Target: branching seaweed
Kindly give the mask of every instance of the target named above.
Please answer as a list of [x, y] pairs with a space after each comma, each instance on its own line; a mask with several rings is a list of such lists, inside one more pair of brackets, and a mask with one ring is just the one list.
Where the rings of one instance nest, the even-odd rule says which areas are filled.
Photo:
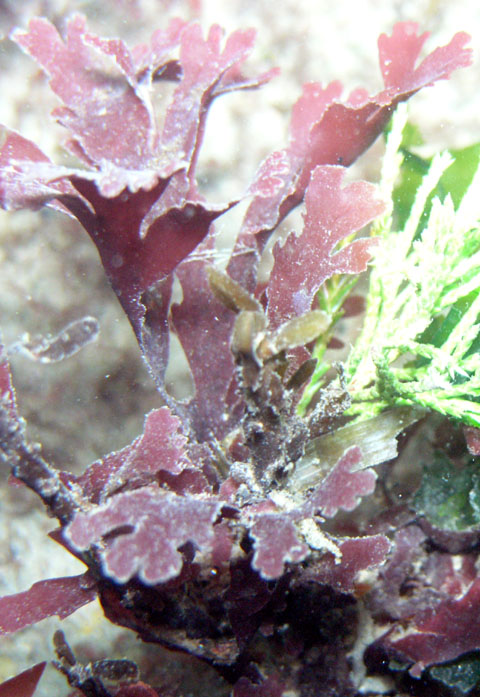
[[[423, 676], [428, 689], [435, 680], [455, 681], [455, 669], [437, 670], [431, 666], [480, 649], [480, 631], [464, 637], [472, 607], [480, 612], [480, 579], [476, 570], [478, 483], [466, 449], [442, 470], [462, 486], [461, 501], [469, 501], [469, 516], [462, 516], [438, 479], [438, 468], [427, 468], [416, 499], [413, 485], [398, 503], [388, 475], [406, 455], [396, 436], [433, 410], [473, 426], [480, 425], [479, 285], [480, 253], [478, 174], [451, 198], [445, 181], [452, 158], [446, 153], [432, 159], [402, 225], [394, 204], [406, 116], [400, 108], [390, 131], [380, 188], [362, 181], [345, 184], [345, 169], [382, 133], [396, 107], [420, 90], [471, 62], [466, 35], [461, 33], [417, 63], [425, 38], [413, 23], [402, 23], [378, 40], [384, 90], [372, 97], [363, 88], [343, 97], [340, 83], [306, 85], [293, 108], [288, 145], [262, 162], [247, 192], [250, 202], [224, 272], [211, 266], [216, 240], [213, 222], [239, 201], [211, 204], [199, 192], [195, 169], [212, 101], [235, 90], [259, 87], [276, 73], [246, 79], [241, 70], [255, 40], [252, 31], [234, 31], [225, 41], [218, 25], [204, 37], [198, 25], [176, 20], [137, 47], [89, 33], [81, 15], [70, 18], [64, 38], [48, 20], [36, 19], [11, 37], [40, 64], [61, 104], [53, 114], [68, 131], [67, 148], [82, 166], [57, 166], [33, 143], [6, 127], [0, 147], [0, 205], [7, 209], [48, 206], [76, 217], [96, 245], [107, 276], [131, 324], [162, 401], [145, 418], [143, 433], [120, 451], [107, 454], [78, 475], [52, 468], [36, 446], [29, 445], [16, 405], [6, 352], [0, 360], [0, 461], [39, 496], [59, 526], [50, 536], [87, 566], [84, 575], [40, 581], [27, 590], [0, 598], [0, 634], [10, 634], [53, 614], [63, 618], [98, 597], [107, 618], [147, 641], [194, 656], [230, 682], [233, 696], [392, 694], [391, 683], [370, 681], [367, 670], [400, 682], [399, 675]], [[95, 660], [83, 667], [60, 631], [54, 636], [59, 668], [78, 693], [90, 697], [150, 697], [178, 693], [177, 685], [147, 685], [133, 661]], [[89, 316], [69, 324], [58, 336], [16, 342], [9, 349], [44, 364], [67, 358], [97, 336], [98, 322]], [[363, 334], [329, 383], [327, 353], [341, 315], [361, 312], [363, 302], [348, 295], [374, 254]], [[175, 399], [165, 387], [171, 333], [181, 342], [191, 371], [195, 393], [186, 402]], [[294, 207], [304, 206], [303, 227], [273, 247], [273, 265], [268, 281], [257, 280], [258, 263], [270, 236]], [[31, 697], [44, 668], [43, 663], [0, 686], [0, 695]], [[434, 498], [459, 521], [443, 530], [444, 515], [431, 516]], [[155, 100], [151, 94], [172, 81], [171, 99]], [[373, 222], [372, 236], [356, 236]], [[166, 112], [158, 119], [155, 110], [163, 102]]]
[[454, 160], [447, 152], [434, 157], [416, 193], [410, 213], [402, 230], [395, 230], [392, 196], [394, 184], [401, 169], [402, 157], [399, 152], [402, 133], [406, 123], [406, 109], [399, 107], [388, 139], [380, 189], [386, 200], [391, 202], [386, 212], [374, 222], [374, 233], [380, 237], [381, 243], [374, 255], [363, 331], [348, 357], [345, 367], [347, 387], [354, 401], [349, 413], [365, 417], [392, 406], [419, 405], [450, 416], [470, 425], [480, 426], [480, 362], [476, 348], [479, 341], [480, 289], [480, 170], [475, 175], [456, 209], [449, 194], [438, 195], [439, 182]]

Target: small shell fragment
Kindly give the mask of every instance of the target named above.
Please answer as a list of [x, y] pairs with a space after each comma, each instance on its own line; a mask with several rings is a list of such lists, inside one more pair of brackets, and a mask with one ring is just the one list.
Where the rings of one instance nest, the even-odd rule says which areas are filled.
[[262, 308], [259, 302], [239, 284], [231, 278], [228, 274], [224, 273], [211, 265], [207, 270], [208, 279], [210, 287], [216, 297], [229, 309], [237, 313], [241, 311], [261, 312]]
[[315, 339], [321, 334], [328, 329], [330, 322], [328, 315], [324, 312], [320, 310], [313, 310], [301, 316], [293, 318], [280, 326], [278, 330], [269, 336], [268, 342], [264, 342], [259, 350], [259, 357], [263, 360], [279, 353], [282, 351], [304, 345]]
[[286, 384], [286, 388], [290, 390], [296, 390], [300, 388], [303, 384], [309, 380], [313, 373], [317, 363], [317, 359], [311, 358], [303, 362], [297, 370], [295, 371]]
[[263, 339], [266, 326], [266, 320], [265, 316], [262, 312], [242, 311], [238, 316], [235, 323], [231, 343], [232, 351], [236, 354], [242, 354], [256, 358], [256, 351], [259, 344]]

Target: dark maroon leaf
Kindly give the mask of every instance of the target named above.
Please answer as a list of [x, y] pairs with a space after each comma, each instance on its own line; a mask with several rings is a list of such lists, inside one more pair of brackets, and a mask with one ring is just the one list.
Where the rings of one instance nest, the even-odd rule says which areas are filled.
[[[151, 355], [149, 337], [144, 336], [144, 311], [139, 301], [142, 293], [165, 278], [204, 238], [213, 219], [233, 205], [206, 205], [197, 193], [194, 178], [196, 158], [203, 136], [205, 117], [218, 85], [222, 93], [238, 87], [258, 87], [268, 76], [245, 82], [238, 68], [250, 52], [254, 38], [252, 32], [234, 32], [221, 48], [221, 30], [214, 26], [205, 41], [197, 25], [174, 22], [167, 31], [155, 34], [150, 49], [142, 46], [132, 53], [121, 40], [100, 38], [86, 31], [84, 18], [76, 14], [68, 23], [66, 40], [62, 39], [53, 25], [45, 19], [33, 19], [27, 32], [16, 31], [12, 37], [37, 60], [50, 77], [51, 87], [65, 105], [55, 113], [71, 134], [70, 148], [90, 166], [92, 170], [78, 170], [54, 166], [35, 145], [10, 132], [1, 150], [1, 161], [4, 167], [0, 193], [3, 207], [38, 206], [50, 201], [76, 215], [97, 245], [107, 273], [146, 351], [147, 358], [161, 381], [165, 363]], [[171, 63], [170, 51], [180, 44], [180, 82], [167, 109], [162, 135], [158, 132], [148, 87], [152, 74]], [[168, 303], [162, 299], [158, 305], [165, 307], [155, 324], [166, 323]], [[165, 353], [166, 336], [163, 331], [163, 342], [157, 345], [160, 353]]]
[[394, 549], [394, 553], [385, 568], [382, 572], [382, 576], [385, 582], [384, 586], [388, 586], [398, 594], [405, 578], [411, 574], [413, 566], [418, 560], [422, 553], [422, 543], [425, 541], [426, 537], [421, 528], [416, 525], [410, 525], [397, 531], [394, 540], [395, 544]]
[[235, 315], [213, 296], [208, 280], [205, 263], [201, 261], [187, 260], [177, 270], [183, 293], [182, 303], [172, 307], [172, 316], [173, 326], [181, 342], [192, 372], [195, 388], [195, 394], [189, 405], [187, 418], [190, 420], [199, 441], [211, 439], [212, 435], [220, 439], [228, 432], [232, 430], [233, 415], [226, 407], [226, 395], [234, 373], [234, 363], [230, 345], [230, 339]]
[[29, 590], [0, 598], [0, 634], [10, 634], [52, 615], [56, 615], [62, 619], [68, 616], [84, 605], [94, 600], [97, 594], [96, 587], [88, 573], [77, 576], [51, 579], [35, 583]]
[[360, 448], [354, 446], [345, 453], [319, 486], [314, 491], [305, 505], [315, 511], [319, 511], [326, 517], [333, 517], [339, 509], [350, 511], [354, 510], [362, 497], [372, 493], [375, 487], [376, 475], [372, 469], [356, 470], [362, 459]]
[[458, 599], [454, 597], [449, 598], [433, 609], [424, 613], [420, 619], [410, 625], [405, 637], [400, 636], [404, 633], [399, 631], [400, 637], [394, 634], [387, 637], [382, 644], [394, 649], [406, 658], [415, 662], [409, 673], [418, 678], [423, 669], [430, 665], [452, 660], [464, 653], [480, 649], [480, 624], [473, 619], [479, 616], [480, 608], [480, 580], [476, 579], [466, 594]]
[[272, 599], [273, 591], [269, 583], [260, 576], [252, 567], [248, 559], [243, 559], [231, 565], [230, 574], [231, 579], [229, 588], [226, 594], [226, 599], [229, 609], [229, 619], [238, 645], [242, 648], [246, 646], [260, 625], [262, 612]]
[[[137, 75], [142, 78], [142, 82], [145, 82], [145, 74], [151, 72], [149, 79], [156, 77], [159, 79], [179, 79], [178, 73], [182, 71], [177, 61], [170, 61], [170, 56], [175, 48], [179, 45], [181, 35], [188, 23], [180, 18], [173, 18], [170, 21], [166, 30], [159, 29], [153, 32], [151, 39], [149, 44], [139, 44], [132, 48], [132, 55], [134, 59]], [[178, 65], [178, 69], [174, 71], [170, 68], [172, 62]], [[168, 76], [164, 75], [167, 70]], [[174, 76], [169, 74], [173, 72]], [[160, 71], [159, 75], [155, 74]]]
[[[157, 148], [158, 139], [148, 92], [142, 91], [136, 80], [133, 60], [129, 50], [121, 40], [103, 40], [86, 31], [85, 18], [77, 14], [70, 19], [67, 26], [67, 34], [65, 42], [48, 20], [40, 18], [31, 19], [27, 32], [17, 30], [11, 37], [38, 62], [50, 77], [50, 86], [65, 106], [57, 109], [56, 114], [60, 121], [69, 131], [89, 161], [100, 164], [105, 161], [126, 169], [149, 170], [153, 155]], [[155, 171], [162, 171], [166, 164], [165, 160], [155, 163]], [[164, 171], [171, 173], [170, 167], [166, 167]]]
[[388, 121], [395, 106], [408, 98], [422, 87], [449, 76], [453, 70], [470, 65], [472, 50], [463, 48], [470, 37], [464, 33], [457, 33], [447, 46], [435, 49], [416, 69], [415, 65], [427, 34], [417, 37], [418, 25], [409, 22], [396, 24], [391, 38], [383, 34], [379, 40], [380, 61], [386, 89], [374, 97], [369, 97], [364, 89], [355, 90], [344, 103], [340, 102], [342, 87], [337, 81], [324, 88], [318, 83], [308, 84], [293, 113], [289, 147], [269, 157], [262, 166], [251, 189], [254, 198], [245, 218], [242, 233], [247, 239], [250, 234], [273, 229], [290, 210], [301, 201], [313, 170], [318, 164], [349, 165], [371, 144], [382, 131]]
[[[347, 539], [339, 542], [339, 547], [341, 558], [337, 559], [330, 555], [320, 562], [318, 569], [315, 569], [315, 575], [319, 582], [327, 584], [343, 592], [353, 592], [357, 590], [356, 585], [357, 576], [361, 571], [377, 567], [384, 563], [391, 548], [391, 544], [385, 536], [381, 535]], [[357, 589], [361, 592], [368, 589]]]
[[[433, 559], [432, 555], [427, 554], [425, 547], [426, 536], [417, 525], [411, 524], [396, 531], [393, 542], [391, 555], [384, 567], [380, 569], [378, 580], [368, 597], [369, 610], [374, 618], [382, 622], [387, 618], [391, 621], [400, 620], [408, 621], [413, 617], [420, 617], [426, 610], [436, 607], [446, 596], [444, 581], [448, 580], [448, 585], [452, 587], [451, 570], [437, 558]], [[438, 577], [445, 573], [442, 580]]]
[[298, 537], [293, 520], [285, 514], [267, 513], [258, 516], [250, 530], [250, 534], [254, 541], [255, 553], [252, 562], [253, 568], [260, 572], [263, 578], [268, 580], [279, 578], [284, 572], [285, 562], [299, 562], [306, 558], [309, 552], [309, 547], [303, 542]]
[[380, 65], [386, 89], [398, 90], [417, 90], [438, 80], [449, 78], [452, 72], [460, 67], [468, 67], [471, 62], [471, 49], [464, 48], [465, 44], [470, 40], [470, 36], [464, 32], [460, 32], [454, 35], [448, 45], [437, 48], [430, 54], [415, 68], [419, 56], [424, 43], [429, 35], [428, 31], [418, 36], [418, 26], [414, 21], [395, 24], [391, 37], [385, 34], [380, 35], [378, 42]]
[[286, 214], [283, 209], [292, 209], [290, 198], [295, 195], [295, 177], [301, 169], [310, 145], [310, 132], [313, 125], [322, 119], [328, 106], [341, 97], [342, 91], [341, 83], [336, 81], [324, 88], [318, 83], [307, 83], [303, 88], [303, 93], [293, 107], [290, 128], [290, 146], [284, 150], [273, 152], [261, 165], [249, 190], [254, 199], [246, 215], [242, 229], [242, 235], [248, 235], [266, 229], [273, 230], [279, 222], [279, 212], [282, 218]]
[[32, 697], [45, 668], [47, 662], [42, 662], [24, 671], [18, 675], [0, 684], [0, 697]]
[[[65, 168], [56, 167], [42, 151], [32, 142], [12, 130], [2, 127], [2, 146], [0, 152], [0, 202], [2, 207], [8, 210], [12, 210], [24, 208], [37, 208], [50, 202], [57, 197], [66, 196], [81, 199], [78, 193], [69, 181], [51, 181], [57, 176], [64, 174]], [[76, 204], [81, 208], [81, 200]]]
[[85, 550], [101, 541], [103, 536], [118, 530], [123, 532], [107, 542], [101, 552], [104, 574], [124, 584], [137, 574], [145, 583], [153, 585], [175, 578], [182, 570], [182, 554], [177, 550], [189, 541], [198, 549], [207, 553], [211, 552], [215, 540], [213, 524], [223, 504], [214, 499], [207, 500], [190, 496], [179, 496], [161, 490], [157, 487], [149, 486], [110, 497], [106, 503], [78, 513], [65, 531], [65, 536], [69, 544], [78, 550]]
[[[95, 241], [108, 276], [129, 318], [135, 320], [135, 307], [141, 294], [165, 278], [205, 237], [212, 221], [227, 207], [205, 206], [196, 196], [191, 200], [187, 198], [181, 181], [176, 176], [167, 181], [163, 180], [152, 190], [123, 193], [113, 198], [101, 196], [92, 182], [75, 177], [75, 186], [95, 209], [95, 216], [92, 220], [80, 219]], [[97, 234], [98, 220], [104, 221], [101, 237]], [[141, 323], [138, 319], [133, 323], [138, 334], [141, 329]], [[154, 216], [151, 209], [161, 196]]]
[[304, 229], [298, 237], [292, 232], [282, 247], [278, 243], [274, 250], [274, 264], [267, 289], [268, 301], [268, 314], [271, 324], [277, 326], [287, 319], [303, 314], [310, 310], [315, 294], [326, 279], [337, 273], [357, 274], [365, 270], [371, 255], [371, 250], [376, 241], [371, 238], [357, 240], [335, 251], [341, 241], [363, 227], [381, 213], [384, 206], [375, 196], [375, 187], [365, 182], [357, 182], [342, 188], [342, 182], [346, 170], [340, 167], [321, 166], [314, 170], [306, 195], [306, 209]]
[[167, 112], [162, 138], [164, 143], [186, 161], [190, 163], [190, 168], [194, 168], [207, 108], [213, 96], [213, 91], [225, 73], [245, 60], [253, 48], [255, 31], [251, 30], [233, 32], [228, 38], [222, 51], [223, 30], [217, 25], [212, 26], [206, 39], [202, 38], [200, 26], [195, 23], [186, 26], [181, 36], [180, 61], [182, 68], [182, 79], [174, 94], [171, 105]]
[[146, 417], [143, 434], [119, 452], [115, 452], [92, 464], [76, 481], [81, 486], [85, 496], [91, 500], [96, 501], [143, 473], [153, 475], [162, 470], [175, 475], [180, 474], [184, 468], [191, 465], [184, 449], [186, 439], [180, 432], [180, 422], [178, 418], [172, 415], [167, 406], [149, 413]]
[[429, 579], [429, 583], [438, 590], [443, 592], [447, 595], [459, 597], [465, 594], [477, 577], [477, 571], [475, 567], [476, 559], [476, 554], [456, 555], [434, 551], [428, 555], [424, 568], [425, 576]]

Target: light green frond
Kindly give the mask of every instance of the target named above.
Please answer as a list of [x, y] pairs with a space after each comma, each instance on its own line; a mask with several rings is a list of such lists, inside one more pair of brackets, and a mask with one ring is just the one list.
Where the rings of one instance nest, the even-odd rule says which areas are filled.
[[[387, 203], [386, 212], [373, 224], [373, 233], [381, 238], [373, 261], [363, 329], [345, 363], [345, 378], [353, 403], [349, 413], [363, 419], [368, 418], [391, 406], [416, 405], [435, 410], [471, 425], [480, 425], [480, 173], [477, 154], [477, 170], [462, 199], [455, 188], [456, 208], [445, 184], [450, 178], [445, 174], [455, 160], [449, 152], [435, 155], [412, 198], [409, 215], [401, 229], [395, 230], [395, 185], [402, 167], [402, 135], [407, 123], [407, 107], [401, 106], [394, 116], [386, 147], [379, 188]], [[306, 391], [309, 402], [316, 389], [315, 379]]]

